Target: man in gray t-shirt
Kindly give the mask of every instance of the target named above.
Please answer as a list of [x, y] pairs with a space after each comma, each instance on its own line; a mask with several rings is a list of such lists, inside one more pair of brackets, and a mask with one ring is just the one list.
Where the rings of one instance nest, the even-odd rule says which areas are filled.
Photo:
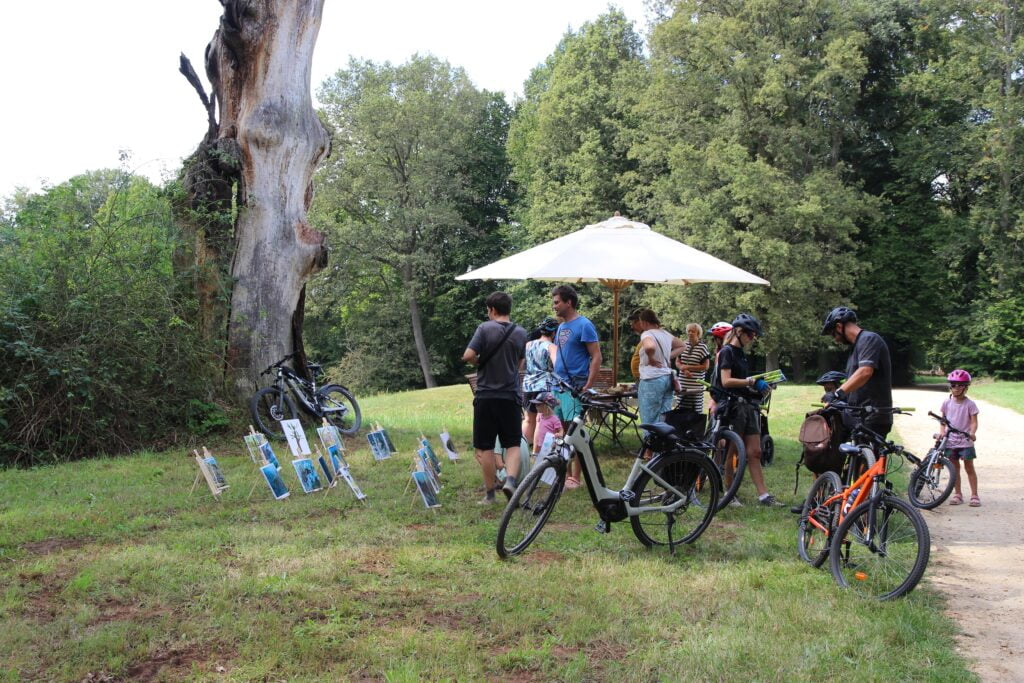
[[511, 297], [502, 291], [487, 296], [486, 303], [489, 320], [478, 326], [463, 355], [463, 361], [478, 366], [476, 391], [474, 399], [473, 446], [482, 471], [486, 492], [482, 504], [494, 503], [497, 486], [494, 446], [497, 438], [505, 450], [505, 467], [507, 475], [503, 491], [508, 497], [515, 491], [519, 473], [522, 412], [519, 397], [519, 369], [523, 362], [527, 337], [526, 330], [510, 321]]

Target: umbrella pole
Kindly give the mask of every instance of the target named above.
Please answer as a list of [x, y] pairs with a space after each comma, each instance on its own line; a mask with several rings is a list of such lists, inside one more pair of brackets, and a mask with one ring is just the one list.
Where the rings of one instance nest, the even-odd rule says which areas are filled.
[[612, 376], [614, 383], [618, 384], [619, 356], [620, 323], [619, 316], [619, 299], [620, 293], [623, 288], [633, 283], [629, 280], [613, 279], [600, 279], [599, 282], [610, 289], [613, 294], [613, 355]]

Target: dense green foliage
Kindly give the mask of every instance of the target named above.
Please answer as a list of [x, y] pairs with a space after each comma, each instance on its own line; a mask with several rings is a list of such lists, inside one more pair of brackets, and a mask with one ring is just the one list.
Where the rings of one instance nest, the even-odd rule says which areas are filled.
[[482, 299], [488, 289], [481, 283], [455, 283], [455, 275], [498, 258], [506, 247], [502, 235], [509, 189], [504, 147], [511, 110], [500, 95], [477, 90], [463, 71], [431, 57], [415, 57], [402, 66], [355, 61], [322, 85], [323, 117], [333, 132], [333, 156], [320, 168], [312, 220], [327, 231], [334, 255], [330, 265], [310, 286], [307, 318], [311, 350], [337, 362], [337, 378], [359, 389], [375, 391], [454, 380], [463, 369], [459, 359], [474, 326], [482, 317]]
[[188, 427], [206, 429], [219, 420], [201, 384], [203, 356], [185, 316], [171, 262], [177, 243], [168, 203], [160, 191], [146, 180], [116, 171], [101, 171], [79, 176], [37, 195], [18, 195], [9, 202], [0, 230], [0, 463], [22, 465], [130, 449]]

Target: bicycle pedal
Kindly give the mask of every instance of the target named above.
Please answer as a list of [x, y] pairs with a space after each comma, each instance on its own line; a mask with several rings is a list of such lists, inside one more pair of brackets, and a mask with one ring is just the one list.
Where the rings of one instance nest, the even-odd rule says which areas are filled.
[[625, 503], [632, 503], [636, 499], [636, 495], [634, 491], [630, 490], [623, 490], [619, 492], [620, 499]]
[[600, 520], [595, 527], [595, 531], [606, 534], [611, 532], [611, 523], [603, 520]]

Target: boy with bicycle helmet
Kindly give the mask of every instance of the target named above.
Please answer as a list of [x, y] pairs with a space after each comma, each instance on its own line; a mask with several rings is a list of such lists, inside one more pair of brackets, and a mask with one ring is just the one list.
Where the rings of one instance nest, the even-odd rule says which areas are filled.
[[[950, 500], [950, 505], [959, 505], [963, 503], [960, 472], [961, 459], [967, 475], [971, 490], [970, 507], [977, 507], [982, 504], [978, 495], [977, 475], [974, 466], [976, 451], [973, 445], [978, 425], [978, 406], [965, 395], [972, 380], [971, 375], [964, 369], [955, 369], [947, 375], [951, 394], [942, 405], [941, 412], [953, 428], [966, 432], [970, 435], [969, 439], [955, 432], [950, 434], [945, 455], [957, 465], [957, 476], [955, 482], [955, 494]], [[947, 429], [944, 423], [940, 428], [939, 438], [945, 434]]]
[[732, 321], [732, 328], [725, 338], [725, 342], [719, 353], [716, 371], [719, 386], [736, 394], [746, 400], [737, 405], [730, 427], [743, 438], [747, 456], [747, 465], [761, 505], [771, 507], [783, 507], [782, 503], [767, 490], [761, 465], [761, 438], [760, 431], [761, 421], [757, 403], [771, 387], [762, 379], [754, 380], [750, 378], [749, 361], [743, 347], [749, 347], [761, 333], [760, 323], [751, 315], [742, 312]]

